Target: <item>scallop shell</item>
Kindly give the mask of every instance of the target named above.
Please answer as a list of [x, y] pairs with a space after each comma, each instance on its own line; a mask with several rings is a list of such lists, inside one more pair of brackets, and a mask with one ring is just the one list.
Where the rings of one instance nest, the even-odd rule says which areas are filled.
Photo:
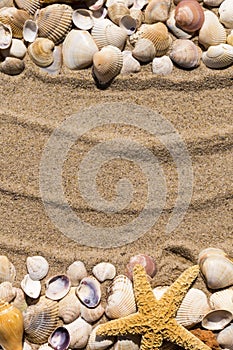
[[217, 7], [224, 1], [222, 0], [203, 0], [204, 5], [212, 7]]
[[41, 7], [40, 0], [15, 0], [15, 2], [18, 8], [22, 9], [26, 11], [32, 15]]
[[72, 287], [68, 294], [62, 299], [59, 302], [59, 316], [63, 319], [64, 323], [70, 323], [72, 322], [80, 316], [81, 306], [81, 304], [75, 292], [76, 287]]
[[134, 58], [131, 51], [130, 51], [127, 50], [122, 52], [123, 56], [123, 65], [120, 73], [123, 74], [127, 74], [136, 73], [140, 71], [141, 70], [141, 66], [139, 62]]
[[38, 26], [36, 22], [36, 21], [30, 19], [26, 21], [25, 21], [23, 29], [23, 36], [24, 40], [31, 43], [31, 42], [35, 41], [36, 38], [38, 33]]
[[233, 289], [229, 289], [231, 288], [216, 292], [211, 295], [209, 299], [210, 305], [212, 309], [222, 309], [227, 310], [233, 313]]
[[29, 45], [28, 50], [29, 55], [31, 59], [34, 63], [40, 67], [46, 67], [53, 63], [53, 50], [55, 45], [54, 42], [46, 38], [37, 38], [34, 42]]
[[169, 47], [171, 44], [172, 40], [168, 32], [166, 25], [161, 22], [156, 23], [151, 25], [147, 25], [145, 24], [140, 28], [141, 30], [141, 37], [147, 39], [152, 40], [150, 41], [154, 44], [156, 51], [156, 56], [162, 56], [168, 51]]
[[128, 335], [126, 336], [119, 336], [116, 343], [114, 344], [113, 349], [114, 350], [139, 350], [140, 338], [138, 335]]
[[173, 62], [183, 68], [188, 68], [188, 69], [197, 67], [200, 63], [201, 57], [202, 52], [200, 48], [197, 46], [191, 41], [187, 39], [176, 39], [172, 44], [171, 50], [169, 55]]
[[0, 300], [4, 301], [5, 302], [10, 302], [15, 298], [16, 294], [16, 289], [13, 287], [11, 282], [5, 281], [7, 282], [2, 282], [0, 285]]
[[176, 26], [180, 27], [183, 30], [189, 32], [194, 32], [200, 29], [204, 22], [204, 11], [200, 4], [195, 0], [184, 0], [180, 1], [175, 10], [175, 16]]
[[167, 75], [171, 73], [173, 69], [173, 65], [172, 60], [168, 57], [170, 56], [164, 56], [160, 57], [155, 57], [152, 62], [152, 72], [155, 74]]
[[169, 15], [169, 17], [166, 23], [167, 26], [170, 30], [177, 38], [182, 39], [190, 39], [192, 36], [193, 35], [184, 31], [180, 28], [176, 26], [175, 15], [175, 10], [172, 10]]
[[77, 348], [84, 348], [88, 342], [88, 338], [91, 332], [92, 328], [93, 327], [80, 317], [79, 318], [75, 320], [75, 321], [64, 326], [69, 332], [70, 334], [70, 343], [69, 347], [72, 349]]
[[70, 335], [68, 331], [65, 327], [61, 327], [56, 328], [49, 337], [48, 342], [52, 347], [53, 349], [58, 350], [66, 350], [68, 347], [70, 343]]
[[83, 304], [81, 304], [81, 317], [87, 321], [88, 323], [92, 323], [100, 319], [103, 315], [105, 310], [104, 309], [102, 305], [100, 303], [97, 307], [93, 308], [89, 308], [87, 307]]
[[21, 40], [23, 33], [23, 26], [26, 20], [29, 19], [29, 15], [26, 11], [17, 9], [14, 7], [8, 7], [0, 9], [0, 22], [2, 22], [2, 23], [10, 26], [12, 31], [12, 36], [15, 38], [20, 38]]
[[[0, 255], [0, 283], [6, 281], [13, 282], [15, 279], [16, 275], [16, 271], [14, 266], [9, 260], [7, 257], [7, 256], [2, 255], [1, 257]], [[8, 62], [10, 61], [12, 60], [8, 60]], [[8, 74], [7, 72], [6, 74]]]
[[56, 275], [52, 277], [47, 280], [45, 286], [46, 288], [45, 293], [46, 297], [53, 300], [57, 300], [61, 299], [66, 295], [67, 295], [71, 287], [70, 285], [70, 281], [68, 277], [66, 275], [62, 274], [63, 275]]
[[70, 30], [72, 25], [72, 17], [73, 11], [71, 7], [67, 5], [63, 4], [54, 4], [46, 7], [40, 10], [37, 17], [38, 31], [38, 36], [50, 39], [56, 44], [58, 44], [63, 41], [66, 36]]
[[84, 277], [80, 282], [79, 286], [76, 289], [76, 293], [81, 302], [86, 306], [91, 308], [95, 307], [99, 304], [101, 297], [101, 293], [100, 284], [96, 278], [92, 276], [87, 276], [89, 277]]
[[[93, 56], [98, 50], [98, 48], [92, 37], [88, 31], [78, 30], [71, 30], [65, 39], [62, 48], [64, 64], [70, 69], [75, 70], [85, 68], [91, 65], [93, 61]], [[80, 45], [76, 45], [77, 42]]]
[[220, 330], [222, 329], [228, 324], [232, 321], [233, 317], [232, 313], [230, 311], [222, 309], [217, 309], [219, 310], [212, 310], [207, 313], [202, 320], [202, 327], [206, 328], [206, 329], [214, 331], [215, 330]]
[[94, 328], [90, 334], [88, 341], [87, 348], [87, 350], [102, 350], [106, 349], [112, 345], [114, 341], [114, 337], [107, 336], [109, 337], [103, 336], [96, 336], [96, 331], [98, 328], [98, 326]]
[[223, 26], [219, 21], [218, 17], [211, 11], [208, 10], [204, 12], [205, 19], [203, 24], [199, 32], [198, 40], [200, 44], [204, 46], [206, 49], [210, 46], [217, 45], [221, 43], [225, 43], [226, 41], [226, 32]]
[[41, 290], [41, 285], [40, 281], [36, 281], [31, 279], [29, 275], [28, 273], [27, 276], [26, 274], [21, 282], [21, 287], [25, 294], [34, 299], [36, 299], [39, 297]]
[[226, 28], [233, 28], [233, 7], [232, 0], [224, 0], [221, 4], [219, 8], [219, 10], [220, 22], [223, 23]]
[[152, 42], [148, 39], [141, 38], [136, 42], [135, 47], [132, 51], [132, 53], [133, 57], [134, 57], [141, 62], [146, 63], [152, 61], [156, 54], [156, 50]]
[[233, 348], [233, 324], [231, 324], [217, 334], [217, 341], [222, 348], [232, 350]]
[[207, 67], [212, 68], [217, 68], [215, 69], [224, 68], [230, 66], [233, 62], [233, 48], [231, 45], [225, 44], [220, 44], [216, 46], [210, 46], [206, 52], [203, 52], [202, 56], [202, 60]]
[[231, 45], [232, 47], [233, 45], [233, 29], [227, 37], [227, 44]]
[[145, 16], [144, 22], [150, 24], [157, 22], [165, 22], [168, 18], [171, 5], [171, 0], [151, 0], [146, 7], [144, 14]]
[[121, 18], [126, 15], [129, 15], [130, 12], [128, 8], [125, 4], [119, 3], [113, 3], [112, 5], [108, 7], [108, 17], [110, 18], [112, 22], [118, 25]]
[[38, 303], [34, 305], [29, 306], [23, 313], [24, 319], [24, 326], [26, 337], [29, 341], [34, 343], [39, 344], [45, 343], [48, 339], [49, 335], [55, 330], [58, 325], [59, 320], [58, 313], [58, 304], [56, 301], [50, 300], [44, 297], [41, 297]]
[[94, 24], [94, 22], [92, 16], [91, 11], [84, 9], [76, 9], [73, 13], [72, 18], [74, 25], [78, 28], [84, 30], [88, 30], [92, 28]]
[[87, 271], [83, 262], [81, 261], [75, 261], [70, 265], [68, 267], [66, 273], [70, 280], [72, 286], [76, 286], [79, 284], [80, 280], [87, 276]]
[[113, 281], [110, 290], [110, 294], [107, 300], [107, 305], [105, 311], [106, 314], [109, 318], [114, 319], [126, 316], [136, 312], [136, 307], [132, 283], [129, 278], [123, 275], [118, 275]]
[[12, 39], [12, 34], [11, 27], [2, 23], [0, 23], [0, 49], [6, 49], [11, 45]]
[[127, 35], [131, 35], [132, 34], [136, 31], [137, 27], [137, 21], [133, 17], [129, 15], [122, 16], [119, 22], [119, 26], [126, 31]]
[[16, 295], [12, 303], [11, 304], [18, 308], [21, 312], [25, 311], [27, 307], [27, 304], [25, 299], [25, 295], [21, 288], [15, 288], [15, 291]]
[[13, 38], [11, 44], [9, 48], [0, 51], [3, 57], [9, 57], [7, 56], [13, 57], [20, 58], [18, 59], [23, 59], [26, 54], [27, 50], [27, 49], [22, 40], [16, 39]]
[[101, 282], [103, 282], [106, 280], [110, 279], [110, 280], [114, 278], [116, 274], [116, 269], [114, 265], [110, 263], [106, 262], [101, 262], [93, 267], [92, 272], [95, 277]]
[[28, 257], [26, 261], [26, 265], [27, 267], [28, 273], [31, 279], [34, 280], [38, 281], [44, 278], [47, 274], [49, 269], [49, 265], [46, 259], [42, 256], [31, 256], [33, 257]]

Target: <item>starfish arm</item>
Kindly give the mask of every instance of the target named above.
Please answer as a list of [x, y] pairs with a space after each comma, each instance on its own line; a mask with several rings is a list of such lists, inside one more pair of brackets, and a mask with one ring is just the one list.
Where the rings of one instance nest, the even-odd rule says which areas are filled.
[[96, 334], [104, 336], [104, 335], [113, 336], [131, 334], [142, 334], [142, 323], [140, 315], [137, 313], [124, 317], [120, 318], [121, 319], [112, 320], [106, 323], [102, 324], [99, 325], [96, 331]]
[[199, 339], [182, 326], [177, 323], [175, 319], [173, 319], [166, 325], [166, 329], [163, 330], [162, 334], [164, 338], [165, 339], [174, 343], [182, 347], [187, 350], [195, 349], [196, 350], [211, 350], [211, 348], [206, 345]]
[[155, 350], [161, 347], [163, 342], [163, 340], [162, 335], [158, 333], [154, 333], [152, 329], [149, 333], [149, 331], [142, 336], [141, 344], [140, 346], [140, 350]]

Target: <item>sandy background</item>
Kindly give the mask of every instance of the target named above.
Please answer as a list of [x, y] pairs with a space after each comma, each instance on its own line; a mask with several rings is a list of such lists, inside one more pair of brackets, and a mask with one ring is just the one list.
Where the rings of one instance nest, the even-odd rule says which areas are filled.
[[[233, 67], [218, 71], [210, 70], [202, 65], [193, 71], [185, 71], [175, 68], [171, 75], [164, 77], [154, 76], [150, 71], [150, 66], [143, 67], [142, 72], [136, 75], [118, 77], [107, 90], [98, 90], [93, 81], [90, 70], [74, 72], [64, 71], [56, 78], [48, 77], [28, 61], [25, 70], [21, 75], [14, 77], [0, 74], [1, 155], [0, 190], [1, 221], [0, 234], [0, 254], [6, 254], [16, 266], [18, 284], [26, 272], [25, 262], [28, 255], [44, 255], [50, 263], [50, 275], [65, 271], [68, 265], [77, 259], [83, 260], [89, 272], [97, 262], [105, 260], [116, 264], [118, 273], [124, 272], [126, 264], [132, 256], [138, 253], [145, 253], [155, 257], [159, 271], [153, 282], [154, 285], [170, 283], [187, 267], [197, 262], [198, 252], [209, 246], [219, 247], [232, 254], [233, 180], [233, 159], [232, 155], [233, 139]], [[157, 223], [137, 241], [119, 248], [107, 249], [99, 249], [82, 246], [63, 235], [48, 218], [41, 200], [39, 186], [39, 164], [44, 147], [54, 129], [64, 120], [72, 114], [95, 104], [112, 101], [133, 103], [150, 108], [160, 113], [172, 123], [186, 143], [193, 163], [194, 183], [192, 200], [188, 210], [180, 226], [170, 235], [165, 235], [165, 228], [174, 205], [177, 193], [177, 177], [174, 164], [167, 152], [154, 144], [154, 140], [145, 133], [139, 132], [137, 137], [149, 149], [156, 152], [166, 177], [168, 191], [166, 205]], [[117, 163], [104, 169], [98, 180], [99, 192], [108, 199], [114, 197], [114, 186], [107, 185], [129, 171], [136, 188], [136, 195], [132, 203], [131, 210], [110, 220], [106, 217], [93, 213], [78, 196], [78, 189], [74, 182], [73, 175], [79, 160], [74, 149], [65, 165], [65, 186], [67, 195], [72, 206], [78, 212], [82, 212], [82, 218], [94, 224], [100, 220], [108, 225], [126, 220], [130, 220], [140, 212], [146, 193], [145, 179], [138, 169], [130, 169], [128, 162], [120, 164], [120, 173]], [[83, 140], [75, 147], [82, 147], [85, 152], [93, 145], [105, 138], [113, 135], [114, 131], [103, 127], [88, 136], [88, 141]]]

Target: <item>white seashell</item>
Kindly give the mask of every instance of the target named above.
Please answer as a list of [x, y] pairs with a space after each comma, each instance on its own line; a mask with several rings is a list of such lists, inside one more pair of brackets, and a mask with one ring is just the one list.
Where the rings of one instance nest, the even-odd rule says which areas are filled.
[[[21, 74], [25, 67], [24, 61], [20, 59], [13, 57], [6, 57], [4, 61], [0, 64], [0, 72], [10, 75], [16, 75]], [[0, 271], [0, 275], [1, 277], [1, 273]], [[1, 271], [1, 267], [0, 269]], [[0, 280], [1, 282], [1, 278]]]
[[41, 290], [41, 285], [40, 281], [36, 281], [31, 279], [29, 275], [28, 273], [27, 276], [26, 274], [21, 282], [21, 287], [25, 294], [34, 299], [36, 299], [39, 297]]
[[217, 255], [217, 256], [221, 255], [225, 256], [227, 255], [222, 249], [211, 247], [207, 248], [206, 248], [202, 250], [199, 254], [198, 259], [198, 263], [201, 267], [203, 261], [208, 257], [210, 256]]
[[217, 334], [217, 341], [221, 347], [227, 349], [232, 350], [233, 348], [233, 324], [231, 324]]
[[233, 29], [227, 37], [227, 44], [231, 45], [232, 47], [233, 45]]
[[200, 63], [201, 57], [202, 52], [200, 48], [194, 44], [191, 40], [185, 39], [177, 39], [172, 43], [171, 50], [169, 56], [172, 60], [172, 61], [178, 65], [183, 68], [188, 68], [188, 69], [197, 67]]
[[153, 293], [156, 299], [158, 300], [162, 299], [161, 298], [167, 290], [168, 290], [169, 286], [158, 286], [153, 289]]
[[45, 72], [51, 75], [55, 75], [59, 74], [62, 66], [62, 50], [61, 46], [55, 46], [54, 50], [53, 51], [53, 63], [50, 65], [46, 67], [41, 67], [40, 69]]
[[83, 262], [81, 261], [76, 261], [69, 265], [66, 272], [66, 273], [70, 280], [72, 286], [77, 286], [82, 279], [87, 276], [87, 271]]
[[63, 326], [69, 331], [70, 335], [70, 343], [69, 347], [72, 349], [77, 348], [83, 348], [87, 345], [88, 339], [92, 329], [92, 328], [93, 327], [80, 317], [73, 322]]
[[96, 331], [98, 328], [98, 326], [94, 328], [90, 334], [90, 336], [88, 340], [87, 349], [88, 350], [104, 350], [112, 345], [114, 341], [114, 337], [98, 336], [96, 336]]
[[127, 35], [131, 35], [132, 34], [136, 31], [137, 27], [137, 21], [133, 17], [129, 15], [122, 16], [119, 22], [119, 26], [126, 31]]
[[213, 310], [208, 312], [204, 317], [201, 322], [202, 326], [203, 327], [209, 330], [220, 330], [224, 328], [225, 326], [231, 322], [233, 318], [233, 314], [229, 311], [227, 310], [220, 309], [216, 310]]
[[28, 50], [29, 55], [31, 59], [34, 63], [40, 67], [46, 67], [52, 64], [53, 60], [53, 50], [55, 46], [55, 44], [50, 40], [46, 38], [37, 38], [34, 42], [29, 45]]
[[210, 305], [212, 309], [222, 309], [227, 310], [233, 313], [233, 289], [229, 289], [231, 288], [216, 292], [211, 295], [209, 299]]
[[175, 16], [175, 10], [172, 10], [169, 15], [169, 17], [166, 22], [167, 27], [170, 29], [170, 30], [177, 38], [182, 39], [189, 39], [193, 36], [191, 34], [184, 31], [180, 28], [176, 26]]
[[93, 308], [89, 308], [87, 307], [83, 304], [81, 304], [81, 317], [85, 320], [90, 323], [92, 323], [100, 319], [103, 315], [105, 310], [104, 309], [102, 305], [100, 303], [97, 307]]
[[40, 0], [15, 0], [15, 2], [18, 8], [22, 9], [26, 11], [32, 15], [34, 15], [34, 14], [41, 6]]
[[86, 1], [87, 6], [90, 10], [94, 12], [99, 11], [102, 7], [103, 9], [104, 2], [106, 1], [102, 0], [88, 0], [90, 1]]
[[100, 284], [96, 278], [92, 276], [87, 276], [89, 277], [84, 277], [80, 282], [79, 286], [76, 289], [76, 294], [82, 303], [86, 306], [92, 308], [96, 307], [99, 303], [101, 298], [101, 293]]
[[10, 47], [12, 40], [12, 34], [11, 27], [0, 22], [0, 49], [6, 49]]
[[198, 40], [200, 44], [204, 46], [206, 49], [210, 46], [217, 45], [221, 43], [225, 43], [226, 41], [226, 33], [225, 29], [221, 23], [220, 23], [218, 18], [212, 11], [206, 10], [204, 13], [205, 20], [199, 32]]
[[164, 56], [160, 57], [155, 57], [152, 62], [152, 72], [155, 74], [167, 75], [171, 73], [173, 69], [173, 65], [172, 60], [168, 57], [170, 56]]
[[71, 287], [70, 285], [70, 281], [67, 275], [57, 275], [48, 279], [45, 284], [46, 289], [45, 292], [46, 297], [53, 300], [58, 300], [63, 298], [69, 291]]
[[4, 301], [5, 302], [10, 302], [15, 298], [16, 294], [16, 288], [13, 287], [11, 282], [5, 281], [7, 282], [2, 282], [0, 285], [0, 299]]
[[47, 274], [49, 269], [49, 265], [46, 259], [42, 256], [35, 256], [31, 257], [28, 257], [26, 261], [27, 268], [30, 278], [37, 281], [43, 279]]
[[1, 0], [0, 3], [0, 8], [7, 7], [13, 7], [14, 5], [14, 1], [12, 0]]
[[97, 10], [92, 12], [92, 18], [94, 22], [105, 18], [107, 15], [107, 11], [106, 7], [101, 7], [101, 8]]
[[73, 22], [76, 27], [83, 30], [88, 30], [92, 28], [94, 24], [94, 22], [92, 16], [91, 11], [84, 9], [78, 9], [74, 11], [72, 17]]
[[130, 15], [134, 20], [135, 18], [136, 24], [136, 28], [138, 29], [141, 25], [144, 18], [144, 15], [142, 11], [140, 10], [142, 9], [130, 8]]
[[233, 5], [232, 0], [224, 0], [221, 4], [219, 8], [219, 10], [220, 22], [223, 23], [226, 28], [233, 28]]
[[140, 71], [141, 70], [141, 66], [139, 62], [132, 56], [132, 52], [127, 50], [122, 52], [123, 56], [123, 65], [120, 73], [123, 74], [127, 74], [136, 73]]
[[214, 7], [218, 7], [223, 1], [224, 0], [203, 0], [203, 3], [207, 6]]
[[0, 22], [6, 25], [10, 25], [12, 32], [12, 37], [17, 38], [22, 38], [22, 33], [24, 22], [30, 17], [29, 13], [23, 10], [18, 9], [14, 7], [3, 7], [5, 8], [0, 8]]
[[120, 4], [124, 4], [124, 5], [128, 6], [128, 0], [106, 0], [105, 5], [107, 8], [111, 6], [112, 4], [116, 3]]
[[95, 277], [101, 282], [104, 282], [105, 280], [112, 279], [115, 277], [116, 273], [116, 269], [114, 265], [110, 263], [106, 262], [102, 262], [94, 266], [92, 272]]
[[146, 63], [152, 61], [156, 54], [156, 50], [152, 42], [148, 39], [140, 38], [136, 43], [134, 48], [132, 52], [132, 55], [141, 62]]
[[47, 343], [43, 344], [37, 349], [40, 350], [52, 350], [53, 348]]
[[[1, 257], [0, 255], [0, 283], [6, 281], [13, 282], [15, 279], [16, 275], [16, 271], [14, 266], [9, 260], [7, 257], [7, 256], [2, 255]], [[7, 60], [10, 61], [10, 60], [11, 59]], [[13, 59], [12, 61], [14, 61]], [[8, 74], [7, 72], [6, 74]]]
[[12, 305], [13, 305], [18, 308], [21, 312], [25, 311], [27, 307], [27, 304], [25, 299], [25, 295], [22, 289], [20, 288], [15, 288], [15, 291], [16, 295], [12, 303]]
[[168, 18], [171, 5], [171, 0], [150, 0], [148, 4], [145, 9], [144, 16], [145, 14], [145, 18], [144, 22], [150, 24], [158, 22], [165, 22]]
[[144, 6], [148, 4], [149, 1], [147, 0], [134, 0], [132, 8], [134, 9], [138, 9], [139, 10], [143, 9]]
[[203, 52], [202, 56], [202, 60], [207, 67], [212, 68], [218, 68], [216, 69], [228, 67], [229, 65], [233, 64], [233, 46], [226, 44], [220, 44], [216, 46], [210, 46], [206, 52]]
[[72, 287], [68, 294], [62, 299], [59, 302], [59, 316], [63, 319], [64, 323], [70, 323], [72, 322], [80, 316], [81, 304], [75, 292], [76, 287]]
[[21, 59], [23, 59], [26, 54], [27, 50], [27, 49], [22, 40], [16, 39], [13, 38], [11, 44], [9, 48], [2, 50], [1, 51], [2, 56], [5, 57], [15, 57]]
[[38, 32], [38, 26], [36, 21], [29, 19], [26, 21], [25, 22], [23, 28], [23, 39], [26, 41], [31, 43], [34, 42], [37, 36]]
[[114, 350], [139, 350], [140, 338], [138, 335], [128, 335], [126, 336], [119, 336], [117, 342], [114, 344], [113, 349]]
[[23, 346], [23, 350], [32, 350], [32, 348], [30, 344], [29, 344], [25, 341], [24, 340]]

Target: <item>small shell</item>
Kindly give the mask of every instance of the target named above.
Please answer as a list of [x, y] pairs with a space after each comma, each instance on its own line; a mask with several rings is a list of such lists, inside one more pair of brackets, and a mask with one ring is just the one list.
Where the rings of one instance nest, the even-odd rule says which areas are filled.
[[87, 321], [88, 323], [92, 323], [100, 319], [103, 315], [105, 310], [104, 309], [102, 305], [100, 303], [97, 307], [93, 308], [89, 308], [82, 304], [81, 305], [81, 317]]
[[8, 7], [0, 9], [0, 22], [1, 22], [10, 26], [12, 31], [12, 36], [15, 38], [22, 38], [23, 26], [26, 20], [29, 19], [29, 15], [26, 11], [17, 9], [14, 7]]
[[107, 336], [109, 337], [103, 336], [96, 336], [96, 331], [98, 328], [98, 326], [92, 330], [92, 331], [88, 340], [87, 349], [88, 350], [104, 350], [111, 346], [112, 345], [114, 341], [114, 337]]
[[138, 9], [139, 10], [143, 9], [145, 5], [147, 5], [149, 1], [147, 0], [134, 0], [132, 8], [134, 9]]
[[25, 69], [25, 65], [23, 60], [13, 57], [6, 57], [4, 61], [0, 64], [0, 71], [5, 74], [12, 75], [17, 75], [21, 73]]
[[[5, 255], [1, 255], [3, 256], [0, 256], [0, 283], [6, 281], [13, 282], [15, 279], [16, 275], [16, 271], [14, 266]], [[7, 60], [10, 61], [12, 60]], [[8, 74], [10, 73], [5, 73]]]
[[23, 29], [23, 36], [24, 40], [31, 43], [32, 42], [34, 42], [37, 36], [38, 32], [38, 26], [36, 22], [36, 21], [29, 19], [30, 20], [25, 21]]
[[151, 0], [147, 6], [146, 5], [145, 14], [145, 18], [144, 22], [150, 24], [157, 22], [165, 22], [168, 18], [171, 5], [171, 0]]
[[45, 72], [53, 76], [59, 74], [61, 70], [62, 64], [62, 50], [61, 46], [55, 46], [54, 50], [53, 51], [53, 63], [50, 65], [46, 67], [41, 67], [40, 70]]
[[26, 54], [27, 50], [27, 49], [22, 40], [16, 39], [13, 38], [11, 43], [10, 47], [6, 49], [1, 51], [2, 56], [5, 57], [15, 57], [21, 59], [23, 59]]
[[38, 349], [39, 350], [52, 350], [53, 348], [47, 343], [40, 345]]
[[101, 293], [100, 284], [96, 278], [92, 276], [88, 276], [88, 277], [83, 278], [80, 282], [79, 286], [76, 289], [76, 293], [78, 297], [84, 305], [91, 308], [95, 307], [99, 304], [101, 297]]
[[6, 49], [10, 47], [12, 40], [12, 34], [11, 27], [9, 25], [5, 25], [2, 23], [0, 23], [0, 49]]
[[106, 1], [102, 0], [88, 0], [85, 2], [87, 6], [90, 10], [94, 12], [99, 11], [102, 7], [103, 9], [104, 2]]
[[108, 16], [111, 20], [114, 23], [118, 25], [121, 18], [126, 15], [129, 15], [129, 10], [127, 6], [121, 3], [113, 3], [112, 5], [108, 7]]
[[76, 27], [83, 30], [88, 30], [92, 28], [94, 24], [94, 22], [92, 18], [91, 11], [84, 9], [78, 9], [74, 11], [72, 17], [73, 22]]
[[76, 261], [72, 263], [72, 264], [68, 266], [66, 273], [70, 280], [72, 286], [76, 286], [79, 284], [80, 280], [87, 276], [87, 271], [83, 262], [81, 261]]
[[92, 272], [95, 277], [101, 282], [104, 282], [105, 280], [112, 279], [115, 277], [116, 273], [116, 269], [114, 265], [110, 263], [106, 262], [102, 262], [94, 266]]
[[193, 43], [192, 41], [185, 39], [178, 39], [173, 42], [170, 53], [169, 55], [173, 62], [183, 68], [188, 68], [188, 69], [197, 67], [200, 63], [202, 53], [200, 48]]
[[232, 0], [224, 0], [221, 4], [219, 8], [219, 10], [220, 22], [223, 23], [226, 28], [233, 28], [233, 9]]
[[57, 275], [53, 277], [52, 277], [48, 280], [47, 280], [45, 285], [46, 287], [45, 294], [49, 299], [56, 300], [62, 299], [69, 291], [71, 287], [69, 278], [65, 275]]
[[182, 29], [183, 30], [189, 32], [194, 32], [200, 29], [204, 22], [204, 11], [200, 4], [195, 0], [184, 0], [180, 1], [175, 10], [175, 17], [176, 25]]
[[212, 7], [217, 7], [221, 4], [223, 0], [203, 0], [204, 5]]
[[141, 338], [137, 336], [139, 335], [129, 335], [125, 336], [119, 336], [117, 342], [114, 344], [113, 349], [114, 350], [139, 350], [140, 339]]
[[233, 45], [233, 29], [227, 37], [227, 44], [231, 45], [232, 47]]
[[222, 348], [232, 350], [233, 348], [233, 324], [228, 325], [226, 328], [219, 332], [217, 336], [217, 340], [219, 344]]
[[127, 35], [129, 35], [133, 34], [136, 30], [137, 26], [137, 22], [133, 17], [129, 15], [122, 16], [119, 22], [119, 26], [126, 31]]
[[166, 25], [161, 22], [156, 23], [151, 25], [148, 25], [144, 24], [140, 29], [140, 34], [142, 38], [149, 39], [154, 44], [156, 51], [156, 56], [163, 56], [168, 50], [171, 44], [172, 40], [168, 32]]
[[[152, 42], [148, 39], [141, 38], [136, 42], [135, 47], [132, 52], [132, 54], [135, 58], [141, 62], [146, 63], [151, 62], [155, 56], [156, 54], [156, 50]], [[131, 279], [132, 277], [132, 271], [131, 273]]]
[[212, 247], [211, 247], [203, 249], [199, 254], [198, 259], [198, 263], [201, 267], [206, 258], [211, 257], [214, 255], [219, 256], [219, 255], [226, 256], [228, 255], [221, 249]]
[[68, 294], [62, 299], [59, 302], [59, 316], [63, 319], [64, 323], [70, 323], [72, 322], [80, 316], [81, 304], [78, 298], [75, 293], [76, 288], [72, 287]]
[[212, 11], [206, 10], [204, 13], [205, 19], [203, 24], [199, 32], [198, 40], [200, 44], [204, 46], [206, 49], [210, 46], [217, 45], [221, 43], [225, 43], [226, 41], [226, 32], [222, 24], [220, 23], [218, 18]]
[[138, 264], [142, 265], [145, 269], [146, 273], [152, 278], [156, 275], [157, 271], [157, 267], [155, 261], [151, 256], [143, 254], [139, 254], [130, 258], [130, 260], [126, 267], [126, 274], [132, 281], [133, 269], [136, 264]]
[[11, 282], [5, 281], [7, 282], [2, 282], [0, 285], [0, 300], [4, 301], [5, 302], [10, 302], [15, 298], [16, 294], [16, 289], [13, 287]]
[[25, 300], [25, 295], [21, 288], [15, 288], [16, 295], [14, 301], [13, 299], [12, 305], [13, 305], [18, 308], [21, 312], [25, 311], [27, 307], [26, 298]]
[[168, 57], [170, 56], [164, 56], [160, 57], [155, 57], [152, 62], [152, 72], [155, 74], [167, 75], [171, 73], [173, 69], [173, 65], [172, 60]]
[[91, 332], [92, 328], [93, 327], [80, 317], [79, 318], [75, 320], [75, 321], [64, 326], [69, 332], [70, 334], [70, 346], [68, 346], [72, 349], [77, 348], [84, 348], [88, 342], [88, 338]]
[[[30, 346], [26, 341], [25, 342], [24, 340], [23, 346], [23, 350], [32, 350], [31, 344]], [[50, 350], [51, 350], [51, 349], [50, 348]]]
[[225, 44], [220, 44], [216, 46], [210, 46], [206, 52], [203, 52], [202, 56], [202, 60], [207, 67], [216, 69], [223, 68], [230, 66], [233, 62], [233, 48], [231, 45]]
[[29, 45], [28, 50], [29, 55], [33, 62], [40, 67], [46, 67], [53, 63], [53, 51], [55, 44], [51, 40], [44, 38], [37, 38], [34, 42]]
[[15, 2], [18, 8], [22, 9], [28, 12], [32, 15], [34, 15], [35, 11], [41, 7], [40, 2], [40, 0], [15, 0]]
[[92, 12], [92, 18], [94, 22], [105, 18], [107, 15], [107, 9], [104, 7], [99, 8], [101, 9]]
[[144, 18], [144, 15], [140, 9], [132, 8], [130, 8], [130, 15], [134, 20], [135, 18], [136, 24], [136, 28], [139, 28], [141, 25]]
[[29, 275], [31, 279], [38, 281], [44, 278], [47, 274], [49, 269], [49, 265], [46, 259], [42, 256], [34, 256], [32, 257], [28, 257], [26, 261], [26, 264]]
[[139, 62], [134, 58], [131, 51], [130, 51], [127, 50], [122, 52], [123, 56], [123, 65], [120, 73], [123, 74], [127, 74], [136, 73], [140, 71], [141, 70], [141, 66]]
[[7, 7], [13, 7], [14, 5], [14, 1], [12, 0], [1, 0], [0, 3], [0, 8]]
[[203, 327], [209, 330], [220, 330], [222, 329], [228, 324], [232, 321], [233, 317], [232, 313], [230, 311], [221, 309], [217, 309], [219, 310], [214, 310], [210, 311], [206, 314], [202, 320], [202, 327]]
[[209, 299], [210, 305], [212, 309], [222, 309], [227, 310], [233, 313], [233, 289], [229, 289], [231, 288], [216, 292], [211, 295]]
[[168, 20], [167, 19], [166, 24], [170, 30], [177, 38], [182, 39], [189, 39], [193, 36], [191, 34], [184, 31], [180, 28], [176, 26], [175, 15], [175, 10], [172, 10], [170, 13]]
[[55, 329], [49, 337], [48, 342], [52, 347], [53, 349], [58, 350], [66, 350], [68, 347], [70, 343], [70, 335], [68, 331], [65, 327], [59, 327]]
[[27, 276], [26, 274], [21, 282], [21, 287], [25, 294], [34, 299], [36, 299], [39, 297], [41, 290], [41, 285], [40, 281], [36, 281], [31, 279], [29, 275], [28, 273]]

